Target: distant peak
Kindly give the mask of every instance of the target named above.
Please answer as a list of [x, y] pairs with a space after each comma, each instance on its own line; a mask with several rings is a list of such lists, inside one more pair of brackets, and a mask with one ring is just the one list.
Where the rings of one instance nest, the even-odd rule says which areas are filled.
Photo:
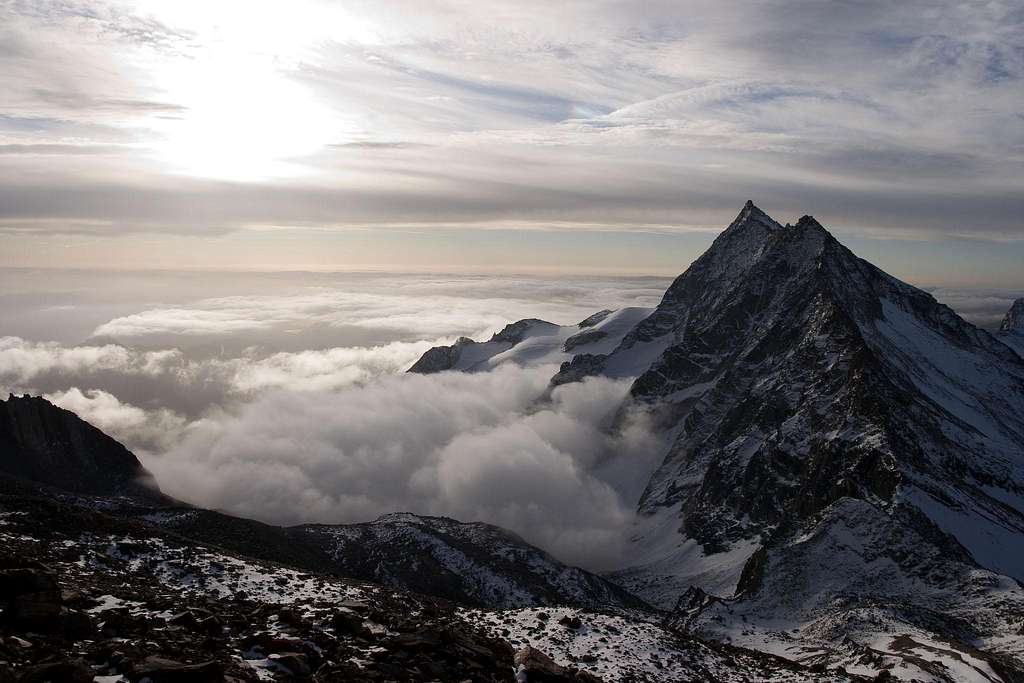
[[1006, 314], [999, 328], [1001, 332], [1024, 332], [1024, 296], [1015, 300]]

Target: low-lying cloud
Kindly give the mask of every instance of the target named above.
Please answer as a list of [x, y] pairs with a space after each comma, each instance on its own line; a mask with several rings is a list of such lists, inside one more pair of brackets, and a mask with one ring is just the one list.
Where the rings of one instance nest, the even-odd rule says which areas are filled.
[[35, 392], [58, 393], [71, 389], [86, 388], [148, 406], [166, 408], [196, 417], [212, 407], [246, 399], [257, 392], [280, 388], [295, 391], [328, 391], [369, 381], [375, 377], [403, 372], [436, 341], [393, 342], [372, 347], [345, 347], [266, 354], [254, 348], [236, 357], [190, 357], [178, 349], [144, 351], [117, 344], [66, 346], [53, 342], [35, 342], [15, 337], [2, 337], [0, 341], [0, 389], [14, 393]]
[[159, 452], [171, 447], [180, 436], [187, 423], [185, 418], [165, 408], [146, 411], [134, 405], [121, 402], [116, 396], [101, 390], [83, 390], [73, 387], [67, 390], [44, 395], [47, 400], [74, 413], [94, 426], [139, 450]]
[[[665, 283], [645, 278], [546, 281], [528, 279], [424, 276], [347, 278], [344, 286], [300, 286], [281, 294], [235, 294], [142, 307], [94, 325], [88, 342], [69, 344], [14, 336], [0, 337], [0, 390], [44, 395], [126, 444], [153, 471], [164, 492], [189, 502], [278, 524], [362, 522], [396, 510], [482, 521], [506, 527], [564, 560], [597, 569], [616, 564], [643, 485], [663, 449], [639, 416], [616, 416], [629, 383], [602, 379], [551, 390], [547, 382], [557, 369], [506, 367], [480, 374], [409, 375], [404, 372], [426, 349], [465, 333], [482, 338], [519, 317], [539, 316], [571, 324], [604, 307], [655, 303]], [[41, 309], [50, 320], [49, 299], [26, 297], [25, 320]], [[66, 339], [57, 315], [48, 329]]]
[[278, 523], [363, 521], [396, 510], [491, 522], [513, 530], [565, 560], [592, 567], [613, 564], [619, 557], [624, 528], [631, 520], [639, 491], [635, 483], [602, 480], [600, 467], [612, 459], [632, 459], [638, 480], [647, 478], [661, 449], [639, 418], [627, 420], [624, 428], [610, 432], [611, 419], [629, 387], [626, 382], [597, 379], [556, 389], [548, 402], [544, 400], [553, 367], [530, 369], [503, 367], [487, 373], [394, 376], [332, 392], [272, 391], [236, 409], [214, 414], [188, 426], [178, 445], [145, 460], [165, 491], [199, 504]]

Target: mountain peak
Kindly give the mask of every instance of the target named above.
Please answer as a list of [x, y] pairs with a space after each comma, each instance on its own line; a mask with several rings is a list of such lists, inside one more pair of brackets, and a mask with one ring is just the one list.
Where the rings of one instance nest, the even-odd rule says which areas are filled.
[[1000, 326], [1000, 332], [1019, 332], [1024, 333], [1024, 297], [1020, 297], [1014, 301], [1004, 318]]
[[726, 232], [738, 230], [748, 226], [757, 226], [762, 228], [766, 228], [770, 231], [783, 227], [762, 210], [754, 204], [752, 200], [747, 200], [740, 212], [730, 225]]

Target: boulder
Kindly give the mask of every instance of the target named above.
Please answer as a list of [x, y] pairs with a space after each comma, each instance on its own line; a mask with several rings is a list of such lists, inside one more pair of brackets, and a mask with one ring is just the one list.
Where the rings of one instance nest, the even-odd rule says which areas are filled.
[[522, 683], [603, 683], [600, 678], [588, 672], [580, 671], [574, 668], [561, 666], [544, 653], [530, 646], [525, 646], [515, 653], [513, 661], [516, 674], [516, 681]]
[[576, 630], [582, 628], [582, 621], [577, 615], [570, 616], [566, 615], [559, 619], [558, 623], [563, 626], [569, 629]]
[[29, 568], [0, 570], [0, 599], [4, 606], [4, 615], [10, 621], [52, 626], [60, 614], [61, 606], [61, 590], [56, 577], [52, 574], [39, 569]]

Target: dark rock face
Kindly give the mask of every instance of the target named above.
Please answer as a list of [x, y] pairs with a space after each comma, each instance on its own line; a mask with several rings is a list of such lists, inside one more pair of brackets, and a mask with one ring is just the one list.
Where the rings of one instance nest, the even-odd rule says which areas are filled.
[[61, 611], [62, 597], [59, 585], [55, 576], [40, 569], [28, 568], [17, 568], [0, 571], [0, 598], [3, 602], [3, 619], [13, 622], [45, 627], [54, 624]]
[[613, 311], [609, 309], [605, 309], [593, 314], [577, 324], [577, 327], [581, 329], [592, 327], [600, 323], [613, 313]]
[[542, 683], [601, 683], [601, 679], [588, 673], [559, 665], [544, 653], [530, 646], [525, 646], [516, 652], [514, 656], [514, 664], [518, 676], [522, 676], [526, 681]]
[[557, 325], [540, 319], [531, 318], [517, 321], [508, 325], [499, 332], [494, 334], [489, 341], [494, 342], [505, 342], [513, 345], [517, 344], [523, 340], [526, 333], [534, 328], [557, 328]]
[[42, 398], [12, 396], [0, 403], [0, 472], [81, 494], [137, 496], [148, 499], [160, 498], [155, 482], [136, 457], [122, 445], [69, 411], [59, 408]]
[[608, 357], [603, 354], [589, 354], [583, 353], [575, 355], [570, 361], [562, 363], [558, 373], [550, 380], [553, 386], [579, 381], [586, 377], [600, 374], [604, 368]]
[[999, 329], [998, 335], [999, 339], [1012, 348], [1020, 356], [1024, 359], [1024, 297], [1018, 299], [1014, 302], [1004, 318]]
[[563, 351], [570, 352], [576, 348], [602, 339], [607, 337], [607, 332], [600, 330], [585, 330], [566, 339], [563, 345]]

